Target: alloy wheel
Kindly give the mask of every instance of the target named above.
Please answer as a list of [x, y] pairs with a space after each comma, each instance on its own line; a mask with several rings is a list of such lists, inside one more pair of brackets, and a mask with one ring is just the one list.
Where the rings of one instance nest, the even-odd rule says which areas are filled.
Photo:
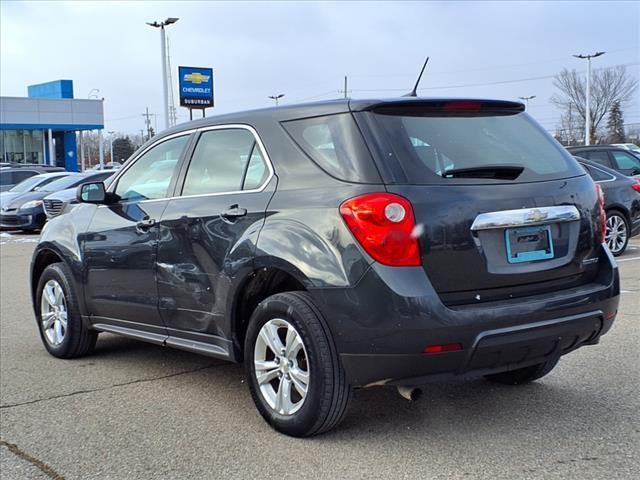
[[307, 396], [310, 376], [307, 352], [300, 334], [290, 323], [282, 319], [276, 318], [265, 323], [260, 330], [255, 342], [254, 353], [254, 367], [256, 379], [262, 396], [267, 403], [273, 410], [282, 415], [293, 415], [301, 408]]
[[625, 247], [627, 240], [627, 236], [628, 236], [626, 224], [623, 218], [616, 214], [611, 214], [606, 221], [606, 231], [605, 240], [611, 252], [615, 254], [620, 252]]
[[51, 345], [56, 346], [60, 345], [64, 340], [67, 330], [67, 322], [68, 316], [66, 302], [63, 289], [56, 280], [50, 279], [43, 287], [41, 298], [41, 315], [42, 329], [46, 339]]

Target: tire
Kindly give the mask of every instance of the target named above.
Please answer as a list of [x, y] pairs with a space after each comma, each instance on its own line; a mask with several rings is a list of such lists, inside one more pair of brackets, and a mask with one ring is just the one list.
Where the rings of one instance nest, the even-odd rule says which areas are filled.
[[611, 210], [606, 212], [607, 213], [606, 226], [606, 236], [605, 241], [614, 256], [620, 256], [626, 250], [630, 236], [630, 229], [628, 221], [623, 214], [617, 211]]
[[[288, 292], [274, 295], [266, 299], [257, 306], [251, 317], [245, 339], [244, 358], [250, 392], [258, 410], [265, 420], [276, 430], [287, 435], [298, 437], [314, 436], [334, 428], [344, 417], [350, 398], [351, 390], [328, 327], [309, 294], [305, 292]], [[269, 345], [275, 348], [297, 345], [296, 337], [302, 344], [291, 350], [291, 354], [276, 357]], [[289, 396], [283, 395], [279, 404], [278, 393], [284, 385], [288, 385]], [[303, 397], [304, 388], [299, 389], [297, 385], [305, 386], [303, 379], [306, 372], [306, 392]], [[256, 369], [256, 359], [265, 365]], [[278, 338], [269, 337], [268, 332], [274, 333]], [[258, 381], [257, 371], [263, 381]]]
[[543, 377], [552, 371], [560, 359], [558, 358], [543, 363], [519, 369], [484, 376], [486, 379], [493, 382], [508, 385], [517, 385], [529, 383]]
[[[41, 339], [45, 347], [50, 354], [59, 358], [75, 358], [89, 354], [94, 349], [99, 332], [89, 330], [82, 320], [76, 294], [71, 282], [72, 274], [68, 266], [63, 263], [55, 263], [47, 267], [43, 272], [39, 280], [36, 292], [36, 300], [35, 304], [36, 318]], [[48, 292], [54, 292], [54, 297], [63, 299], [53, 302], [48, 301], [43, 296], [46, 287]], [[54, 310], [53, 303], [58, 303], [58, 311]], [[66, 329], [64, 325], [64, 312], [66, 312]], [[43, 315], [49, 315], [46, 324]], [[53, 317], [49, 316], [53, 312]]]

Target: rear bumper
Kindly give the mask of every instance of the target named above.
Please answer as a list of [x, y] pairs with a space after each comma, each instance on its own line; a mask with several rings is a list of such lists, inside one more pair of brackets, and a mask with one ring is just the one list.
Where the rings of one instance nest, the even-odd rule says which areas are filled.
[[[374, 265], [357, 286], [350, 289], [312, 290], [331, 329], [343, 364], [352, 385], [359, 386], [375, 383], [416, 385], [433, 375], [480, 375], [519, 368], [552, 359], [570, 352], [584, 345], [594, 344], [611, 328], [619, 302], [619, 277], [616, 263], [607, 249], [602, 249], [599, 261], [599, 274], [594, 282], [574, 288], [510, 300], [451, 307], [443, 305], [421, 268], [396, 268]], [[424, 346], [462, 343], [462, 350], [435, 354], [422, 354]]]

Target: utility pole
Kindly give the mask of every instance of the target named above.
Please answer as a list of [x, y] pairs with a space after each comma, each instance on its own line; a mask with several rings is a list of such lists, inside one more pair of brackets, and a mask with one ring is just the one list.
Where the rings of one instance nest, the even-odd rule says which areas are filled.
[[590, 94], [591, 72], [591, 58], [595, 58], [600, 56], [607, 52], [598, 52], [588, 55], [578, 54], [580, 55], [572, 55], [576, 58], [583, 59], [587, 59], [588, 63], [588, 67], [586, 87], [586, 98], [585, 121], [585, 145], [590, 145], [591, 126], [590, 121]]
[[267, 97], [275, 101], [275, 105], [278, 106], [280, 97], [281, 98], [284, 97], [284, 94], [280, 93], [282, 94], [272, 95]]
[[149, 110], [147, 106], [146, 108], [146, 112], [141, 115], [146, 118], [145, 119], [145, 123], [147, 134], [146, 140], [149, 140], [151, 137], [151, 122], [149, 117], [153, 114], [149, 114]]
[[523, 96], [517, 97], [520, 99], [525, 101], [526, 103], [526, 108], [528, 111], [529, 105], [529, 100], [536, 98], [536, 95], [533, 95], [529, 96]]
[[167, 26], [175, 23], [180, 19], [172, 17], [168, 18], [162, 22], [154, 21], [153, 23], [147, 22], [148, 25], [160, 29], [161, 43], [162, 70], [163, 80], [163, 95], [164, 117], [164, 125], [165, 129], [170, 126], [169, 119], [169, 109], [168, 86], [167, 64], [166, 41], [165, 26]]

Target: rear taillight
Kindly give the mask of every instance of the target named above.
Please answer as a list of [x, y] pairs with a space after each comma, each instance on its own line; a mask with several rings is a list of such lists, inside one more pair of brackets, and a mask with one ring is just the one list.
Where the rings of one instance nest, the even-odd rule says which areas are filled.
[[340, 207], [340, 212], [349, 229], [366, 252], [375, 260], [382, 264], [390, 266], [417, 266], [421, 265], [418, 241], [414, 234], [417, 231], [412, 206], [408, 200], [400, 196], [388, 193], [371, 193], [352, 198], [344, 202]]
[[633, 189], [639, 193], [640, 193], [640, 179], [638, 178], [634, 180], [636, 180], [636, 183], [632, 185], [632, 189]]
[[606, 219], [605, 204], [604, 193], [600, 185], [596, 184], [597, 195], [598, 199], [599, 215], [599, 223], [600, 241], [602, 244], [605, 240], [606, 234]]

